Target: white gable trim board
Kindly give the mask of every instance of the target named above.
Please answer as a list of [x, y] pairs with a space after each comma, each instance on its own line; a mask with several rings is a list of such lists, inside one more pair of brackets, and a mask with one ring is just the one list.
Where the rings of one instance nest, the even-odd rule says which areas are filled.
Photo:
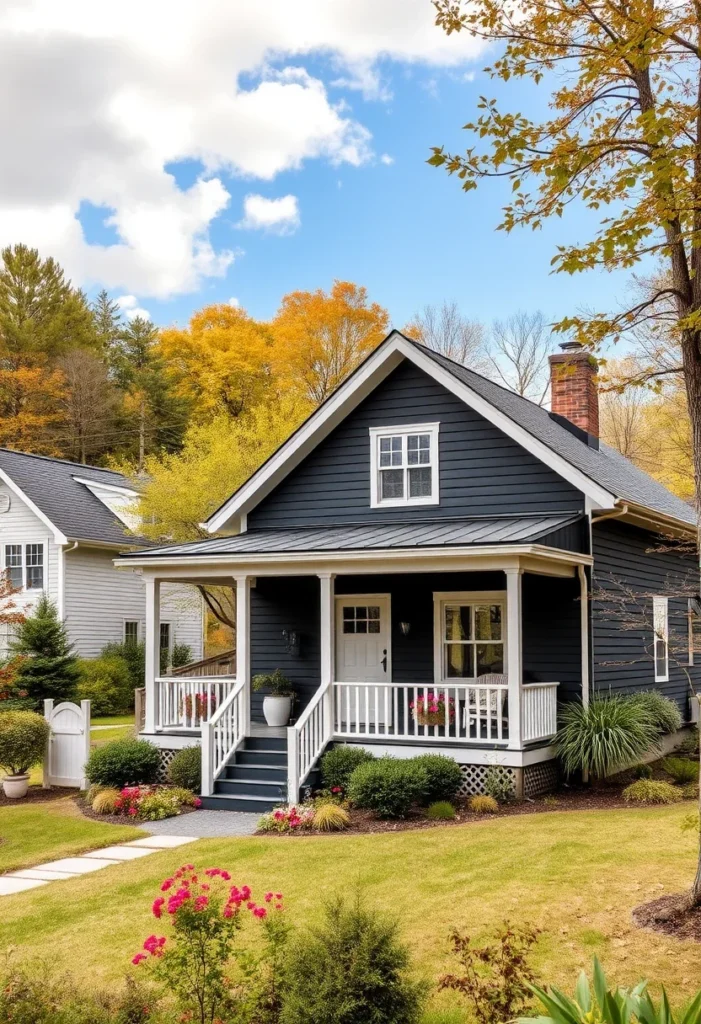
[[583, 473], [514, 421], [501, 412], [408, 341], [395, 330], [337, 390], [249, 479], [240, 489], [212, 515], [205, 525], [210, 533], [216, 533], [239, 516], [239, 530], [245, 529], [245, 516], [266, 496], [405, 359], [409, 360], [479, 414], [583, 493], [593, 508], [615, 508], [616, 496]]
[[32, 501], [4, 470], [0, 468], [0, 480], [5, 483], [15, 496], [19, 498], [31, 511], [51, 532], [55, 543], [59, 545], [68, 543], [68, 539]]

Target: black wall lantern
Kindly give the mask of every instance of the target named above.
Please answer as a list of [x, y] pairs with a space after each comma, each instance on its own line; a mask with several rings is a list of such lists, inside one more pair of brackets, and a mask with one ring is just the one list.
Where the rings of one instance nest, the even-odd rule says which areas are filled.
[[282, 635], [286, 650], [287, 653], [293, 656], [299, 656], [300, 650], [300, 640], [299, 633], [295, 630], [286, 628], [282, 630]]
[[399, 625], [402, 635], [406, 636], [410, 633], [411, 627], [411, 623], [407, 621], [400, 621]]

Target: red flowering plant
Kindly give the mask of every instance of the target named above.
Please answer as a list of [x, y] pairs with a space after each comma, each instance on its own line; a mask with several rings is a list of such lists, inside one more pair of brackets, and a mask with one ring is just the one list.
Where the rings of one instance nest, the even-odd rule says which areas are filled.
[[[287, 935], [286, 922], [282, 919], [283, 897], [281, 893], [267, 892], [260, 903], [254, 900], [250, 887], [231, 884], [231, 874], [219, 868], [209, 868], [199, 875], [192, 864], [185, 864], [161, 884], [161, 894], [152, 902], [151, 911], [156, 920], [169, 922], [169, 936], [152, 934], [145, 939], [141, 950], [131, 959], [134, 965], [146, 965], [175, 996], [187, 1020], [210, 1024], [229, 1017], [238, 1018], [242, 1005], [251, 1003], [252, 993], [242, 987], [241, 979], [249, 979], [251, 959], [237, 948], [237, 935], [247, 918], [263, 928], [266, 946], [279, 950]], [[237, 957], [243, 961], [237, 974], [235, 961]]]
[[314, 806], [304, 806], [290, 805], [276, 808], [271, 812], [260, 819], [258, 825], [258, 831], [267, 832], [287, 832], [308, 829], [312, 827], [315, 811]]
[[184, 711], [186, 718], [193, 718], [193, 697], [194, 695], [194, 716], [195, 720], [206, 721], [213, 713], [216, 709], [217, 703], [215, 693], [199, 692], [193, 695], [186, 694], [182, 700], [181, 705], [181, 715]]
[[447, 722], [452, 723], [455, 719], [455, 701], [453, 697], [446, 698], [444, 692], [431, 690], [410, 703], [410, 708], [416, 721], [419, 725], [438, 726], [443, 725]]

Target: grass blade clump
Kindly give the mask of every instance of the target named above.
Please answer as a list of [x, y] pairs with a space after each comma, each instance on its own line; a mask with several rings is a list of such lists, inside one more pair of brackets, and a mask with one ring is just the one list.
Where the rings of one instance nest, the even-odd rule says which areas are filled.
[[630, 763], [639, 761], [647, 751], [655, 747], [659, 729], [645, 704], [625, 696], [614, 695], [606, 698], [596, 697], [586, 706], [578, 702], [566, 703], [561, 710], [561, 725], [556, 738], [557, 751], [566, 773], [571, 774], [580, 771], [588, 771], [595, 777], [601, 779]]

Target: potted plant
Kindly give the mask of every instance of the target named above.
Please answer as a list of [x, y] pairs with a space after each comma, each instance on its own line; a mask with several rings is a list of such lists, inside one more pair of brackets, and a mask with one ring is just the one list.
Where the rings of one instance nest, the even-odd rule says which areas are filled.
[[446, 704], [448, 722], [452, 723], [455, 719], [455, 703], [454, 698], [450, 697], [446, 700], [445, 695], [439, 691], [428, 691], [425, 696], [420, 696], [410, 703], [410, 708], [417, 723], [423, 726], [441, 726], [446, 724]]
[[26, 796], [29, 783], [29, 769], [42, 762], [50, 732], [50, 727], [43, 717], [32, 711], [10, 711], [0, 714], [0, 766], [7, 773], [2, 781], [4, 795], [11, 799], [18, 799]]
[[291, 683], [278, 667], [273, 673], [256, 675], [252, 680], [253, 690], [258, 691], [264, 689], [271, 691], [264, 697], [263, 710], [266, 722], [270, 726], [282, 727], [288, 724], [295, 695]]

